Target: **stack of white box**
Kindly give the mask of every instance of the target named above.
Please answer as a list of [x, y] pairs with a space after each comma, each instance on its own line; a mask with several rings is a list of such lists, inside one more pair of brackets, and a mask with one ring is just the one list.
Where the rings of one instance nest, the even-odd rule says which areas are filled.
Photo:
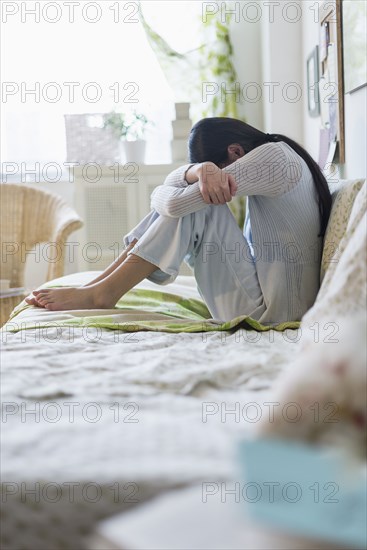
[[188, 152], [187, 141], [192, 126], [192, 122], [189, 117], [190, 103], [175, 103], [176, 119], [172, 121], [173, 139], [171, 143], [172, 151], [172, 162], [188, 162]]

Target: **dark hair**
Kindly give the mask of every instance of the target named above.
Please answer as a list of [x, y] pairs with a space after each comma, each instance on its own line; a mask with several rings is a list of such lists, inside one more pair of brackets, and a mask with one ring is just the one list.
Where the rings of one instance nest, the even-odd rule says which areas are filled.
[[327, 181], [316, 162], [301, 145], [286, 136], [278, 134], [267, 134], [239, 120], [223, 117], [204, 118], [193, 126], [189, 138], [189, 154], [190, 162], [195, 163], [210, 161], [219, 166], [228, 159], [227, 146], [236, 143], [240, 144], [247, 153], [259, 146], [269, 142], [285, 142], [305, 161], [312, 175], [317, 194], [320, 218], [320, 236], [324, 236], [330, 214], [332, 201]]

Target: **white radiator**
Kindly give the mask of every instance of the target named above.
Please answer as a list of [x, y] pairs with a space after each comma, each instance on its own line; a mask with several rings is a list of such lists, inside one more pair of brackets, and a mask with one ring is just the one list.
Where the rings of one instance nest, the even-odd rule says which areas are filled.
[[[116, 258], [123, 249], [123, 236], [136, 225], [150, 211], [150, 196], [156, 186], [162, 184], [166, 176], [180, 164], [163, 165], [143, 165], [139, 166], [131, 164], [123, 166], [105, 167], [90, 166], [74, 168], [75, 208], [84, 221], [84, 227], [73, 236], [72, 240], [76, 245], [78, 257], [78, 267], [79, 271], [94, 270], [103, 270]], [[192, 270], [185, 264], [181, 265], [180, 275], [192, 275]]]

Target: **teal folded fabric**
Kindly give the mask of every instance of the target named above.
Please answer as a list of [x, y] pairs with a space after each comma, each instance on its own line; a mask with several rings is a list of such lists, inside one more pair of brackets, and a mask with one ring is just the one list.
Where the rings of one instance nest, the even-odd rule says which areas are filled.
[[324, 540], [337, 543], [338, 548], [366, 548], [367, 541], [366, 526], [367, 505], [365, 464], [350, 459], [342, 449], [323, 448], [302, 443], [275, 439], [244, 440], [240, 443], [238, 457], [240, 466], [243, 472], [243, 483], [240, 494], [247, 511], [255, 520], [284, 531], [318, 540]]

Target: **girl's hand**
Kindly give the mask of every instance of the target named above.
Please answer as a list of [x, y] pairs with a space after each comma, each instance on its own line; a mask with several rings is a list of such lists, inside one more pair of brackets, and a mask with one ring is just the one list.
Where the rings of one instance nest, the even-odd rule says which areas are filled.
[[212, 162], [204, 162], [193, 166], [186, 172], [186, 180], [190, 183], [198, 182], [200, 191], [203, 197], [205, 203], [218, 205], [220, 204], [224, 204], [231, 201], [237, 190], [237, 185], [233, 176], [227, 173], [222, 170]]

